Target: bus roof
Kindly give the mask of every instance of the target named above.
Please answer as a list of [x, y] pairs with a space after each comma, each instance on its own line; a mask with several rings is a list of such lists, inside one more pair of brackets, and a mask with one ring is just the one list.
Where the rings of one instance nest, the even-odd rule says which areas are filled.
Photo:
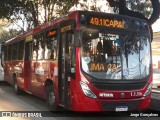
[[58, 18], [43, 24], [22, 34], [17, 36], [17, 37], [12, 38], [6, 41], [5, 44], [8, 44], [16, 41], [20, 41], [24, 39], [28, 36], [33, 35], [31, 34], [36, 34], [43, 30], [45, 30], [53, 26], [55, 26], [64, 21], [69, 20], [74, 20], [78, 21], [79, 19], [79, 12], [80, 14], [91, 15], [107, 15], [119, 18], [130, 19], [139, 20], [137, 21], [142, 21], [147, 22], [144, 20], [142, 20], [138, 18], [135, 18], [127, 16], [116, 14], [107, 13], [103, 12], [85, 11], [73, 11], [71, 12], [70, 12], [65, 16]]
[[63, 16], [65, 17], [58, 18], [48, 22], [36, 27], [35, 28], [28, 31], [24, 33], [22, 33], [22, 34], [10, 39], [5, 42], [5, 44], [8, 44], [13, 41], [19, 41], [32, 34], [36, 34], [40, 32], [41, 31], [56, 25], [63, 21], [67, 20], [68, 18], [68, 16]]

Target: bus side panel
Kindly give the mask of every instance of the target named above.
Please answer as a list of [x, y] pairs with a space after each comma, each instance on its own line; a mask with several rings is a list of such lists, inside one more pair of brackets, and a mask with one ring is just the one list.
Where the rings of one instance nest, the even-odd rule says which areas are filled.
[[4, 64], [4, 80], [10, 84], [13, 85], [12, 72], [12, 63], [9, 61], [5, 61]]
[[[12, 61], [13, 67], [13, 74], [17, 75], [15, 76], [17, 81], [18, 86], [23, 90], [24, 88], [24, 72], [23, 74], [24, 68], [23, 70], [24, 66], [23, 68], [24, 62], [22, 61], [14, 61], [13, 63]], [[13, 80], [13, 79], [12, 78], [12, 80]]]
[[54, 79], [53, 75], [54, 71], [54, 67], [58, 64], [56, 62], [44, 61], [46, 62], [40, 61], [36, 61], [32, 63], [32, 79], [31, 83], [32, 89], [32, 93], [37, 96], [45, 99], [45, 93], [46, 95], [45, 86], [45, 82], [48, 78], [48, 80], [52, 80]]
[[32, 64], [32, 73], [31, 84], [31, 88], [32, 94], [36, 95], [34, 96], [43, 97], [44, 95], [44, 84], [43, 84], [45, 79], [47, 78], [44, 76], [44, 64], [45, 66], [44, 62], [36, 61], [35, 60]]
[[23, 67], [24, 62], [22, 61], [11, 61], [13, 62], [9, 61], [5, 61], [4, 64], [4, 80], [9, 83], [9, 84], [13, 86], [14, 85], [13, 76], [15, 75], [17, 82], [18, 85], [23, 91], [24, 87], [24, 75], [23, 70], [24, 72]]

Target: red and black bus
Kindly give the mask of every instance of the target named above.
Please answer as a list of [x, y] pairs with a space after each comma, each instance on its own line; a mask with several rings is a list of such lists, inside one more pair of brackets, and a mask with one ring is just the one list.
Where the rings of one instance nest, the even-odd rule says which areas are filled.
[[99, 12], [79, 11], [74, 11], [63, 17], [44, 24], [5, 42], [3, 46], [4, 54], [4, 58], [2, 62], [4, 67], [4, 79], [10, 84], [14, 86], [15, 93], [19, 95], [21, 91], [24, 91], [47, 100], [48, 107], [52, 111], [58, 111], [59, 106], [75, 111], [126, 111], [147, 109], [150, 105], [151, 95], [152, 71], [151, 48], [151, 37], [148, 23], [144, 20], [126, 16]]

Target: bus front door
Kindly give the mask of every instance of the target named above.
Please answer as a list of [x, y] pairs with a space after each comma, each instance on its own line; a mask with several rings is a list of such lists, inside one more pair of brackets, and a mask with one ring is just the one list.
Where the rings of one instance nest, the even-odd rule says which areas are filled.
[[[70, 108], [71, 106], [71, 98], [70, 100], [71, 93], [70, 91], [71, 81], [73, 78], [71, 72], [72, 61], [74, 61], [73, 58], [74, 56], [75, 58], [74, 52], [75, 54], [73, 47], [74, 49], [74, 32], [70, 29], [66, 29], [66, 31], [62, 31], [64, 30], [62, 29], [66, 27], [63, 27], [59, 30], [61, 30], [60, 34], [59, 51], [59, 59], [58, 57], [59, 61], [59, 95], [60, 105], [64, 106], [66, 108]], [[68, 24], [67, 27], [69, 26]]]
[[60, 38], [60, 42], [59, 57], [59, 94], [60, 104], [66, 108], [70, 107], [69, 106], [69, 97], [68, 82], [69, 84], [68, 77], [69, 77], [68, 72], [69, 65], [68, 62], [68, 53], [69, 55], [68, 50], [69, 52], [68, 48], [69, 50], [68, 41], [65, 39], [67, 38], [66, 35], [67, 35], [65, 31], [64, 33], [61, 33]]

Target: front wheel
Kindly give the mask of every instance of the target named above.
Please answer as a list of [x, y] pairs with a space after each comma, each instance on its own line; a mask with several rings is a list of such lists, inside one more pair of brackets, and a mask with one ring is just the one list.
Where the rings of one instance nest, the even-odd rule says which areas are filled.
[[46, 89], [46, 90], [47, 104], [50, 111], [54, 112], [59, 111], [59, 107], [58, 106], [56, 103], [56, 98], [55, 93], [53, 89], [53, 86], [49, 85], [51, 86], [47, 86]]

